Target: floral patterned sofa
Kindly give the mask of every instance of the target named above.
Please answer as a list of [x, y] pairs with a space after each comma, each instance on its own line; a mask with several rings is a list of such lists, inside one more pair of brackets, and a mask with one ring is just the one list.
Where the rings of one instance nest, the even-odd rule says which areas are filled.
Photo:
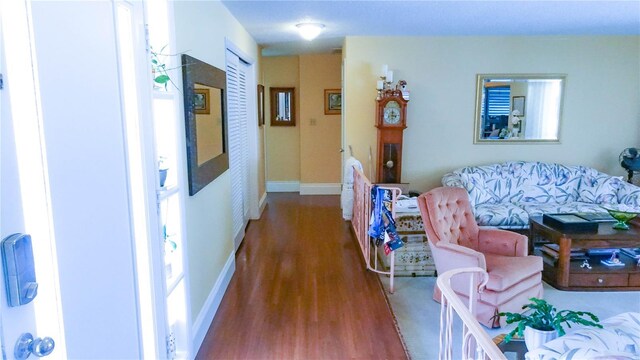
[[640, 359], [640, 313], [629, 312], [620, 314], [602, 321], [603, 328], [578, 328], [566, 335], [546, 343], [541, 347], [525, 354], [525, 360], [585, 360], [590, 359], [629, 360]]
[[481, 166], [471, 166], [458, 169], [443, 176], [442, 181], [443, 186], [452, 186], [465, 188], [469, 194], [475, 217], [480, 226], [493, 226], [505, 229], [528, 229], [530, 216], [540, 216], [544, 213], [593, 212], [604, 212], [602, 204], [623, 204], [629, 207], [640, 209], [640, 187], [624, 182], [621, 177], [615, 177], [599, 172], [592, 168], [581, 166], [568, 166], [551, 163], [517, 161]]

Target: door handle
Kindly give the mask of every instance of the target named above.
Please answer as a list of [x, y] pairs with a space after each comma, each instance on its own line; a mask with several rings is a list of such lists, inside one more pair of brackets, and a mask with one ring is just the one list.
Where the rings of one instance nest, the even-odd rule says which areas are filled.
[[34, 339], [32, 333], [23, 333], [17, 342], [14, 351], [14, 357], [18, 360], [25, 360], [32, 354], [38, 357], [42, 357], [51, 354], [55, 347], [55, 341], [50, 337], [38, 338]]

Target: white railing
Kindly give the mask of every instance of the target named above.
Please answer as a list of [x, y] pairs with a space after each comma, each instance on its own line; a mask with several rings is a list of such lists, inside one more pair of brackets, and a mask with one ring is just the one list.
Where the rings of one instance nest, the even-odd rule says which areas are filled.
[[[441, 291], [440, 340], [439, 360], [451, 360], [453, 347], [453, 315], [454, 311], [463, 322], [461, 352], [463, 359], [492, 360], [507, 359], [476, 319], [475, 315], [475, 306], [479, 295], [484, 288], [489, 278], [487, 273], [483, 269], [475, 267], [450, 270], [437, 276], [437, 285]], [[469, 297], [467, 306], [454, 291], [451, 286], [451, 279], [466, 273], [469, 280]]]
[[[371, 189], [373, 185], [360, 170], [354, 167], [354, 198], [353, 215], [351, 220], [353, 229], [361, 249], [368, 270], [381, 274], [390, 275], [390, 292], [394, 293], [394, 268], [395, 252], [393, 251], [389, 254], [390, 266], [389, 271], [378, 270], [378, 260], [375, 249], [372, 253], [372, 244], [368, 232], [371, 215]], [[379, 186], [381, 188], [390, 190], [392, 194], [392, 204], [396, 204], [397, 199], [401, 192], [400, 188]], [[395, 206], [392, 205], [392, 215], [395, 220]], [[373, 258], [373, 267], [372, 264], [372, 256]]]

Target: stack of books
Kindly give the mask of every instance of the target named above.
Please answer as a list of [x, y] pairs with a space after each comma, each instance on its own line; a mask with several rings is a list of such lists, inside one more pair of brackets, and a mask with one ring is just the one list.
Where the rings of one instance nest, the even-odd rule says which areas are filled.
[[[555, 260], [558, 260], [559, 244], [550, 243], [542, 246], [540, 249], [543, 254], [552, 258]], [[584, 260], [589, 258], [585, 249], [577, 248], [572, 248], [570, 254], [570, 261], [579, 260]]]

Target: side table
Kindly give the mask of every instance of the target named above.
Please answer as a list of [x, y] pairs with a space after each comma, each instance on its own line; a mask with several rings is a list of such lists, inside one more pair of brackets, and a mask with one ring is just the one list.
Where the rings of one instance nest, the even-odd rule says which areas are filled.
[[510, 342], [505, 342], [504, 338], [507, 334], [502, 334], [493, 338], [493, 341], [503, 353], [511, 352], [516, 353], [516, 360], [524, 360], [527, 350], [525, 342], [523, 338], [513, 337]]

